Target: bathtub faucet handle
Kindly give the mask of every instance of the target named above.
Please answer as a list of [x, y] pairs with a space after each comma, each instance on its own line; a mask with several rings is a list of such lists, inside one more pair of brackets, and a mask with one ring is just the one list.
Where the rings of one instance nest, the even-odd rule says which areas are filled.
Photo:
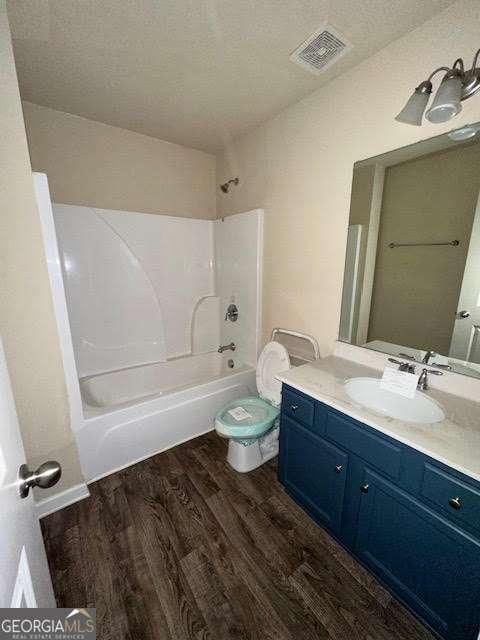
[[218, 353], [223, 353], [223, 352], [228, 350], [235, 351], [236, 347], [235, 343], [233, 342], [231, 342], [231, 343], [227, 345], [223, 345], [219, 346], [218, 351]]
[[225, 317], [225, 321], [229, 320], [233, 322], [236, 322], [239, 314], [237, 306], [233, 303], [232, 303], [228, 306]]

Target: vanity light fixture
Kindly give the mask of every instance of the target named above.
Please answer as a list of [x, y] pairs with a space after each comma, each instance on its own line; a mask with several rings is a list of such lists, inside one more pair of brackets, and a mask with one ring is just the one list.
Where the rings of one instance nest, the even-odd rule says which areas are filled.
[[461, 101], [465, 100], [475, 94], [480, 88], [480, 69], [477, 65], [480, 53], [480, 48], [474, 56], [472, 67], [465, 71], [463, 59], [459, 58], [454, 62], [452, 67], [442, 66], [433, 71], [428, 78], [418, 85], [404, 107], [395, 119], [400, 122], [417, 126], [421, 126], [423, 116], [432, 92], [432, 78], [439, 72], [445, 72], [432, 104], [425, 114], [426, 119], [433, 123], [441, 123], [446, 122], [459, 113], [462, 108]]

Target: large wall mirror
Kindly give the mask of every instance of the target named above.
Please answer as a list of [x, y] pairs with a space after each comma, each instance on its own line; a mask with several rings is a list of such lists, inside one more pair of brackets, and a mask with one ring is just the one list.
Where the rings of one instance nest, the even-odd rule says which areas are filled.
[[358, 163], [354, 165], [339, 339], [357, 345], [395, 355], [399, 355], [480, 378], [480, 122]]

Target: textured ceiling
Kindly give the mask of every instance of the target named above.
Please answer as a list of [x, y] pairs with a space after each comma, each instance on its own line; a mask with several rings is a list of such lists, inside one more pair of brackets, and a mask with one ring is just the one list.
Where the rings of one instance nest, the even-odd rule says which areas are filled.
[[[453, 0], [213, 0], [9, 0], [8, 7], [22, 98], [32, 102], [199, 149], [215, 153], [230, 138], [252, 128], [310, 93], [330, 79], [356, 64], [451, 4]], [[355, 47], [321, 76], [312, 75], [289, 61], [290, 52], [327, 21], [342, 33]]]

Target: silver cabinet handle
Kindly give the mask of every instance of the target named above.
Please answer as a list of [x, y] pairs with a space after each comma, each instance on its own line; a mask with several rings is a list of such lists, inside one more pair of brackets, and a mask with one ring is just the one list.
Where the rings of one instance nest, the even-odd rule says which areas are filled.
[[57, 483], [61, 476], [61, 467], [59, 463], [55, 461], [47, 461], [38, 467], [36, 471], [32, 472], [26, 464], [22, 464], [19, 469], [19, 493], [21, 498], [25, 498], [28, 496], [30, 488], [36, 486], [42, 488], [48, 488], [53, 486]]
[[335, 472], [337, 473], [341, 473], [343, 466], [344, 465], [339, 464], [335, 466]]
[[367, 483], [360, 486], [360, 489], [362, 493], [368, 493], [369, 489], [369, 484]]
[[470, 317], [470, 311], [466, 310], [460, 310], [456, 312], [455, 317], [458, 319], [465, 319], [469, 317]]
[[460, 509], [462, 505], [461, 501], [459, 497], [453, 497], [449, 499], [449, 504], [453, 509], [458, 510]]
[[291, 405], [291, 410], [294, 412], [299, 408], [298, 405]]

